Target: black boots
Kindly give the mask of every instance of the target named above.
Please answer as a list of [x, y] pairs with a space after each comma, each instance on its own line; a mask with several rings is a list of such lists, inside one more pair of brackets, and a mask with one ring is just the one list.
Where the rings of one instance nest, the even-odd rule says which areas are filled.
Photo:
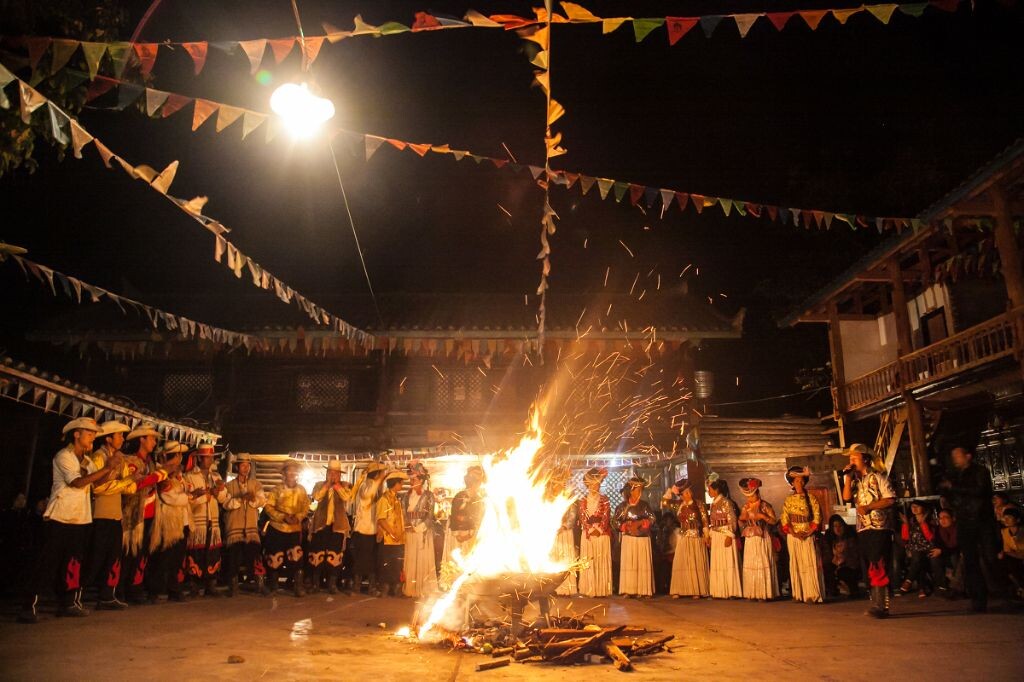
[[293, 579], [294, 595], [297, 597], [301, 597], [305, 596], [304, 574], [301, 568], [299, 568], [294, 571]]
[[311, 568], [311, 580], [310, 593], [315, 594], [319, 592], [323, 569], [323, 565], [318, 565]]
[[877, 587], [873, 585], [870, 589], [870, 597], [872, 604], [866, 614], [876, 618], [882, 619], [889, 617], [889, 612], [890, 600], [888, 586]]
[[333, 566], [327, 566], [327, 590], [330, 595], [335, 595], [338, 591], [337, 585], [338, 579], [338, 568]]
[[267, 595], [271, 595], [275, 594], [278, 588], [278, 578], [276, 569], [268, 569], [266, 571], [265, 584], [263, 593]]
[[238, 580], [237, 576], [236, 576], [229, 579], [228, 583], [227, 596], [230, 597], [234, 597], [238, 589]]

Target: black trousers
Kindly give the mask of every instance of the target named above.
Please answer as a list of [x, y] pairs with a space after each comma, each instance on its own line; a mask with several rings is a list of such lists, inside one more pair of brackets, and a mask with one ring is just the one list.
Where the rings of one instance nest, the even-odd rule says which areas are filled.
[[354, 575], [369, 577], [371, 586], [374, 583], [372, 579], [377, 568], [377, 562], [376, 558], [377, 548], [376, 536], [355, 532], [351, 536], [351, 551], [353, 555], [353, 563], [352, 570]]
[[81, 587], [81, 570], [85, 546], [91, 529], [91, 524], [67, 524], [46, 519], [43, 524], [43, 542], [36, 561], [34, 573], [30, 578], [29, 588], [25, 606], [31, 609], [36, 603], [39, 596], [53, 589], [57, 597], [58, 605], [62, 608], [70, 606], [75, 594]]
[[867, 564], [868, 578], [869, 587], [881, 587], [890, 585], [890, 563], [892, 556], [893, 533], [889, 530], [877, 530], [869, 529], [860, 531], [857, 535], [858, 545], [863, 558]]
[[971, 521], [957, 520], [957, 543], [963, 558], [964, 566], [964, 580], [966, 592], [970, 597], [974, 606], [979, 607], [987, 605], [988, 597], [988, 589], [986, 580], [982, 570], [983, 548], [986, 539], [983, 534], [988, 530], [982, 528], [980, 524]]
[[250, 579], [265, 575], [265, 570], [262, 558], [262, 546], [257, 540], [250, 542], [238, 542], [227, 545], [224, 557], [224, 576], [227, 581], [237, 577], [243, 566]]
[[171, 546], [152, 553], [149, 558], [145, 578], [145, 587], [150, 597], [154, 598], [165, 591], [169, 595], [176, 595], [181, 594], [185, 578], [186, 539], [182, 538]]
[[927, 551], [909, 551], [908, 567], [907, 569], [906, 580], [913, 582], [917, 581], [920, 589], [924, 589], [924, 584], [925, 574], [930, 572], [933, 586], [938, 587], [938, 579], [931, 569], [932, 565], [932, 561]]
[[153, 518], [143, 520], [143, 537], [139, 551], [135, 554], [126, 553], [122, 560], [122, 569], [120, 579], [122, 593], [126, 598], [136, 601], [143, 599], [144, 593], [145, 575], [149, 557], [149, 550], [153, 521]]
[[122, 521], [114, 519], [94, 519], [92, 526], [92, 542], [89, 554], [88, 567], [83, 585], [97, 586], [100, 601], [112, 601], [115, 597], [115, 591], [119, 584], [122, 565], [123, 543]]

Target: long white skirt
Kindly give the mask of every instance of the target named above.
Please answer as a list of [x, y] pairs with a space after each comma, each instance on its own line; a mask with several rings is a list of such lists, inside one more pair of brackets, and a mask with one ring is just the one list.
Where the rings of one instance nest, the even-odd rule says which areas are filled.
[[775, 599], [779, 594], [776, 561], [769, 536], [752, 536], [744, 538], [743, 559], [743, 598], [760, 600]]
[[460, 550], [463, 559], [468, 555], [475, 542], [475, 538], [460, 543], [455, 537], [453, 531], [447, 530], [445, 534], [445, 540], [442, 558], [442, 563], [447, 563], [452, 560], [451, 557], [452, 552], [457, 548]]
[[709, 592], [709, 569], [708, 550], [703, 538], [690, 536], [680, 535], [676, 543], [672, 567], [670, 594], [685, 596], [707, 596]]
[[733, 537], [731, 546], [725, 547], [725, 541], [729, 536], [721, 532], [711, 531], [712, 540], [710, 564], [709, 589], [710, 595], [715, 598], [730, 598], [743, 596], [739, 568], [739, 561], [737, 541]]
[[590, 563], [579, 571], [579, 594], [590, 597], [600, 597], [609, 596], [612, 592], [611, 536], [607, 535], [602, 535], [590, 538], [585, 535], [581, 538], [580, 553], [580, 560]]
[[621, 535], [621, 544], [619, 593], [625, 595], [633, 595], [652, 596], [654, 592], [654, 586], [651, 541], [649, 537], [637, 537], [626, 535]]
[[404, 595], [412, 597], [421, 597], [431, 595], [437, 591], [437, 576], [435, 564], [434, 539], [433, 533], [429, 530], [419, 532], [410, 530], [406, 532], [406, 538], [404, 558], [404, 570], [405, 574]]
[[[557, 561], [575, 564], [577, 557], [575, 545], [574, 534], [572, 529], [563, 529], [557, 534], [553, 555]], [[573, 595], [577, 593], [577, 579], [575, 571], [570, 571], [567, 578], [556, 590], [556, 594], [563, 595]]]
[[822, 602], [824, 591], [823, 568], [815, 537], [798, 538], [788, 534], [787, 543], [790, 560], [789, 566], [792, 597], [795, 601], [814, 602]]

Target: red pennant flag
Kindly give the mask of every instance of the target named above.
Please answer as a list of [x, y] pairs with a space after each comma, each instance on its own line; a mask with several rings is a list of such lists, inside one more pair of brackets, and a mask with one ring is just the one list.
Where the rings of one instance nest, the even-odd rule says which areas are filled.
[[161, 109], [161, 114], [163, 118], [165, 118], [178, 111], [191, 102], [192, 102], [192, 98], [178, 94], [170, 93], [164, 103]]
[[509, 163], [508, 160], [495, 158], [488, 159], [494, 164], [496, 168], [501, 168]]
[[193, 118], [192, 130], [195, 131], [220, 107], [219, 103], [203, 99], [196, 99]]
[[796, 12], [786, 12], [766, 13], [767, 17], [779, 32], [780, 32]]
[[288, 56], [294, 46], [295, 38], [291, 38], [277, 39], [268, 41], [274, 55], [275, 63], [280, 64], [283, 59]]
[[806, 10], [798, 12], [812, 30], [816, 30], [820, 22], [829, 11], [830, 10]]
[[762, 213], [762, 205], [748, 202], [746, 204], [746, 209], [751, 215], [755, 217], [760, 218]]
[[51, 42], [51, 38], [44, 38], [35, 37], [24, 39], [28, 52], [30, 65], [33, 71], [36, 69], [39, 62], [49, 47]]
[[698, 18], [688, 17], [666, 17], [666, 24], [668, 32], [669, 45], [673, 45], [690, 31], [698, 22]]
[[425, 12], [420, 11], [415, 13], [415, 20], [411, 29], [413, 31], [420, 31], [437, 29], [442, 28], [442, 25], [437, 18]]
[[629, 186], [630, 199], [631, 205], [635, 206], [643, 195], [645, 187], [637, 184], [629, 183], [628, 188]]
[[565, 178], [567, 182], [566, 187], [567, 189], [571, 189], [578, 180], [580, 176], [576, 173], [564, 172], [562, 174]]
[[778, 216], [778, 207], [773, 205], [767, 206], [767, 211], [770, 218], [773, 222], [777, 222]]
[[98, 76], [90, 85], [85, 96], [85, 101], [89, 102], [101, 96], [109, 91], [114, 86], [116, 82], [114, 79]]
[[704, 206], [705, 195], [693, 194], [691, 192], [690, 198], [693, 205], [698, 214], [702, 213]]
[[303, 55], [306, 67], [307, 67], [313, 63], [317, 57], [324, 41], [326, 37], [320, 36], [321, 37], [307, 38], [303, 41]]
[[208, 44], [205, 42], [193, 42], [191, 43], [183, 43], [182, 46], [191, 56], [195, 65], [195, 74], [198, 75], [204, 67], [207, 54]]
[[154, 67], [158, 52], [158, 44], [152, 43], [135, 43], [134, 50], [138, 58], [140, 65], [140, 74], [144, 76], [148, 76]]
[[400, 151], [405, 150], [407, 144], [403, 141], [395, 139], [388, 138], [386, 141]]
[[689, 198], [689, 194], [681, 192], [675, 192], [675, 197], [681, 211], [685, 211], [686, 204]]

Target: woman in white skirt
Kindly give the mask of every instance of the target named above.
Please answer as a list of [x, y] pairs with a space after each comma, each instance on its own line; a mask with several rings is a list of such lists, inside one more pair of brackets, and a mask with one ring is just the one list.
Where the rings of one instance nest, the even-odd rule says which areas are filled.
[[665, 495], [668, 500], [675, 496], [681, 496], [682, 500], [677, 509], [677, 516], [680, 526], [676, 540], [669, 591], [673, 598], [688, 596], [698, 599], [709, 595], [709, 571], [708, 550], [705, 537], [708, 531], [709, 519], [707, 508], [703, 501], [695, 500], [690, 486], [681, 482], [673, 486]]
[[436, 525], [435, 508], [435, 500], [433, 494], [426, 486], [429, 479], [429, 475], [422, 463], [416, 462], [409, 466], [410, 491], [405, 501], [406, 534], [403, 569], [405, 575], [404, 592], [405, 596], [416, 598], [428, 596], [437, 591], [437, 574], [435, 564], [434, 534]]
[[627, 597], [648, 598], [654, 595], [654, 585], [652, 551], [650, 533], [656, 517], [651, 507], [645, 500], [641, 499], [642, 491], [649, 484], [643, 479], [635, 476], [627, 482], [626, 500], [620, 504], [614, 516], [615, 527], [619, 530], [621, 543], [619, 593]]
[[748, 599], [763, 601], [775, 599], [779, 594], [775, 551], [773, 547], [771, 530], [777, 522], [776, 516], [772, 506], [760, 497], [759, 492], [762, 482], [755, 478], [743, 478], [739, 483], [741, 491], [748, 500], [740, 512], [739, 522], [743, 544], [743, 596]]
[[589, 597], [608, 597], [612, 592], [611, 527], [611, 512], [609, 498], [600, 492], [601, 485], [607, 476], [607, 469], [592, 468], [584, 476], [584, 481], [589, 493], [578, 502], [578, 514], [581, 531], [580, 551], [579, 594]]
[[[576, 565], [578, 561], [575, 537], [575, 529], [577, 521], [578, 509], [577, 505], [574, 501], [564, 513], [561, 526], [556, 537], [555, 544], [552, 550], [552, 556], [555, 560], [573, 566], [565, 580], [556, 590], [556, 595], [569, 596], [577, 594], [577, 582]], [[565, 489], [569, 481], [570, 471], [566, 468], [559, 468], [552, 475], [547, 484], [549, 496], [552, 500]]]
[[817, 538], [822, 519], [820, 507], [817, 499], [807, 493], [806, 486], [811, 471], [804, 467], [790, 467], [785, 476], [795, 492], [784, 500], [780, 522], [782, 530], [786, 535], [789, 558], [791, 592], [794, 600], [809, 603], [821, 603], [825, 594], [823, 568]]
[[736, 506], [730, 497], [727, 482], [718, 478], [717, 474], [711, 474], [709, 478], [708, 493], [713, 498], [709, 514], [709, 533], [711, 550], [709, 584], [710, 595], [714, 598], [738, 598], [743, 596], [742, 586], [740, 577], [738, 545], [736, 540], [737, 524], [737, 515]]

